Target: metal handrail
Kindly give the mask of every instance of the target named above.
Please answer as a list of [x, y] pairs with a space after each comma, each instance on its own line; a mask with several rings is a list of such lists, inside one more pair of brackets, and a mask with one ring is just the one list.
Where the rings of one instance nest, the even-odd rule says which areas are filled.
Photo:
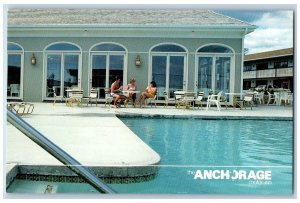
[[18, 129], [23, 133], [29, 138], [48, 152], [78, 175], [85, 179], [85, 180], [101, 193], [107, 193], [112, 194], [117, 193], [105, 183], [96, 176], [89, 168], [84, 166], [79, 162], [47, 138], [29, 124], [10, 110], [7, 107], [7, 119], [9, 123], [10, 123]]

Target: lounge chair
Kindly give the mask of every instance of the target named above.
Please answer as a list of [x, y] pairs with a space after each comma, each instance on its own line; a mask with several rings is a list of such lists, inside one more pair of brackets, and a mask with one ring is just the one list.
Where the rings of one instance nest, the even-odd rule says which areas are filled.
[[215, 104], [220, 112], [221, 108], [220, 101], [223, 91], [221, 91], [216, 95], [209, 95], [207, 101], [207, 105], [206, 110], [211, 107], [211, 104]]
[[20, 103], [8, 103], [7, 105], [10, 110], [16, 113], [16, 114], [21, 116], [24, 115], [32, 114], [32, 113], [34, 109], [34, 105], [30, 103], [24, 102]]

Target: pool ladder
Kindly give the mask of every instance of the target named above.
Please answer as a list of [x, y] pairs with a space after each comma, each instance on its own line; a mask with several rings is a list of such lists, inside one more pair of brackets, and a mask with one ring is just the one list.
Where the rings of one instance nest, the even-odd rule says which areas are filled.
[[101, 193], [105, 193], [112, 194], [117, 193], [105, 183], [96, 176], [89, 168], [84, 166], [79, 162], [62, 149], [55, 144], [43, 135], [29, 124], [10, 110], [7, 107], [7, 121], [17, 128], [29, 138], [33, 141], [40, 146], [50, 154], [54, 156], [54, 157], [65, 165], [78, 175], [85, 179], [85, 180]]

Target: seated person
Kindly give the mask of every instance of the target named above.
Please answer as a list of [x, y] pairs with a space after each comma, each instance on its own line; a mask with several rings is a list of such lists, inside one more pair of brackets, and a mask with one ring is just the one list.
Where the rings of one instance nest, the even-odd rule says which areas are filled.
[[[138, 90], [137, 89], [135, 82], [135, 80], [133, 77], [130, 81], [130, 82], [127, 86], [127, 90], [134, 91]], [[127, 97], [132, 99], [134, 105], [135, 107], [136, 94], [137, 93], [128, 93]]]
[[127, 98], [125, 95], [121, 95], [121, 91], [123, 87], [121, 86], [120, 85], [120, 79], [117, 75], [115, 78], [115, 82], [112, 83], [111, 88], [111, 96], [116, 99], [114, 99], [114, 108], [117, 108], [117, 102], [120, 100], [126, 100]]
[[140, 105], [141, 108], [143, 103], [144, 105], [144, 100], [148, 98], [154, 98], [156, 94], [157, 90], [157, 86], [155, 82], [156, 81], [152, 81], [151, 83], [150, 81], [150, 85], [146, 88], [146, 91], [142, 92], [142, 93], [139, 99]]

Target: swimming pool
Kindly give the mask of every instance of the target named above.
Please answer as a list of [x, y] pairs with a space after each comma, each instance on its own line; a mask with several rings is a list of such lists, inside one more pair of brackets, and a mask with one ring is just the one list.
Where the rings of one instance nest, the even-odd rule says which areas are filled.
[[[158, 175], [151, 181], [126, 184], [108, 184], [119, 193], [142, 194], [253, 194], [262, 195], [266, 194], [277, 195], [289, 195], [293, 193], [293, 121], [245, 120], [217, 120], [183, 119], [120, 118], [130, 129], [161, 156], [161, 162], [158, 166]], [[85, 183], [67, 183], [39, 181], [15, 180], [7, 191], [14, 193], [44, 193], [46, 187], [51, 186], [52, 193], [98, 193], [95, 189]]]
[[154, 180], [148, 182], [129, 184], [111, 184], [119, 193], [178, 194], [272, 194], [288, 195], [293, 193], [293, 121], [245, 120], [212, 120], [190, 119], [160, 119], [138, 118], [120, 118], [123, 122], [145, 142], [157, 152], [161, 157], [158, 175]]

